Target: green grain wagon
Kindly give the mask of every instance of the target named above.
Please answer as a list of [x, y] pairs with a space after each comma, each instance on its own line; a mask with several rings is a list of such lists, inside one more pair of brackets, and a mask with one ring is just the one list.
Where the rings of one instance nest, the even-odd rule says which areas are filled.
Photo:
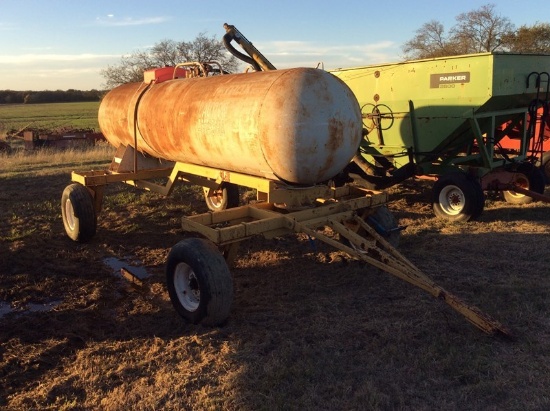
[[[544, 176], [534, 165], [534, 157], [530, 149], [538, 138], [530, 121], [529, 113], [543, 112], [546, 116], [549, 94], [550, 55], [531, 55], [483, 53], [479, 54], [456, 56], [335, 70], [331, 73], [342, 79], [354, 92], [362, 109], [364, 132], [365, 137], [360, 152], [348, 170], [378, 188], [391, 186], [413, 176], [431, 177], [437, 180], [434, 186], [434, 211], [438, 216], [454, 220], [470, 220], [480, 216], [484, 205], [484, 190], [502, 190], [506, 201], [525, 204], [544, 191]], [[520, 129], [521, 142], [519, 150], [504, 150], [498, 143], [513, 128]]]

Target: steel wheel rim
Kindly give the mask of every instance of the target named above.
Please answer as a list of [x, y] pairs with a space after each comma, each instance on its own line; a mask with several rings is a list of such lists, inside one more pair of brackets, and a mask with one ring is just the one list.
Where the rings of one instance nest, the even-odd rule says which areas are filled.
[[184, 309], [190, 312], [194, 312], [198, 309], [200, 302], [200, 290], [198, 280], [192, 268], [186, 263], [181, 262], [176, 265], [173, 282], [178, 300]]
[[71, 202], [68, 198], [65, 203], [65, 217], [68, 227], [72, 230], [74, 230], [76, 222], [76, 220], [74, 214], [74, 210]]
[[465, 197], [464, 193], [458, 186], [452, 185], [448, 185], [440, 192], [439, 197], [439, 203], [442, 209], [446, 214], [451, 215], [456, 215], [460, 214], [463, 210], [465, 206]]
[[223, 201], [223, 190], [217, 190], [213, 193], [215, 193], [215, 195], [209, 198], [213, 207], [214, 208], [218, 209], [222, 207]]
[[[530, 186], [529, 181], [529, 180], [526, 176], [522, 175], [516, 175], [513, 180], [513, 184], [515, 184], [522, 188], [526, 189], [528, 190]], [[512, 190], [508, 190], [510, 191], [507, 191], [508, 195], [515, 198], [521, 198], [525, 197], [525, 195], [520, 193], [518, 193]]]

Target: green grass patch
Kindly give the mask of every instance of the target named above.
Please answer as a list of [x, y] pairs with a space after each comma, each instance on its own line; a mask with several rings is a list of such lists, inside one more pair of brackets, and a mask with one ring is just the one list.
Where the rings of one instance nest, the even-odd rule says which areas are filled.
[[61, 128], [72, 129], [90, 129], [99, 130], [97, 116], [100, 102], [76, 102], [74, 103], [61, 103], [27, 104], [0, 105], [0, 136], [4, 136], [14, 131], [30, 128], [37, 129], [56, 130]]

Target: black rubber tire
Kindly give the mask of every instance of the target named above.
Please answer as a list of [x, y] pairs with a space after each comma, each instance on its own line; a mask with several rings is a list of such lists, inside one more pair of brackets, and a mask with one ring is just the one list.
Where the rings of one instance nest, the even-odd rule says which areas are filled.
[[544, 176], [545, 180], [545, 184], [550, 184], [550, 151], [548, 151], [543, 154], [542, 159], [542, 163], [540, 168]]
[[223, 324], [229, 316], [233, 295], [233, 283], [230, 271], [222, 255], [214, 244], [206, 239], [198, 238], [189, 238], [181, 241], [172, 248], [168, 256], [166, 265], [167, 287], [171, 301], [178, 314], [191, 323], [215, 326]]
[[466, 177], [472, 182], [476, 196], [477, 200], [477, 204], [472, 215], [471, 220], [476, 220], [480, 217], [483, 212], [485, 204], [485, 194], [482, 187], [480, 182], [476, 180], [469, 176]]
[[67, 186], [62, 193], [61, 204], [61, 209], [63, 222], [66, 233], [72, 240], [83, 243], [89, 241], [96, 234], [97, 220], [97, 216], [95, 212], [93, 199], [91, 194], [86, 187], [78, 183], [74, 183]]
[[437, 217], [453, 221], [469, 221], [477, 219], [483, 212], [485, 198], [480, 183], [466, 174], [461, 172], [454, 172], [442, 176], [436, 181], [432, 189], [433, 195], [433, 207], [434, 213]]
[[239, 188], [237, 184], [223, 182], [220, 186], [216, 191], [216, 196], [210, 197], [205, 194], [205, 201], [207, 206], [209, 210], [214, 212], [239, 206], [240, 201], [239, 192]]
[[[524, 183], [525, 188], [536, 193], [543, 194], [545, 187], [545, 177], [541, 169], [530, 163], [526, 162], [519, 165], [516, 172], [522, 174], [526, 177], [526, 181]], [[533, 200], [531, 197], [511, 191], [503, 191], [502, 193], [505, 201], [511, 204], [530, 204]]]

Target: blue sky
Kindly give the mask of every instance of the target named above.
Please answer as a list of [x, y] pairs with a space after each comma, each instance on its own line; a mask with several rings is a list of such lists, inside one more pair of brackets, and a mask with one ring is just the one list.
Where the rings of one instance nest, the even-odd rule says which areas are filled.
[[[315, 67], [321, 61], [326, 69], [399, 61], [402, 56], [401, 45], [413, 37], [417, 29], [430, 20], [438, 20], [448, 29], [453, 25], [458, 14], [474, 10], [491, 2], [466, 0], [460, 2], [395, 0], [389, 1], [323, 1], [297, 0], [257, 1], [116, 0], [0, 0], [0, 89], [24, 90], [89, 89], [102, 87], [104, 80], [99, 73], [101, 69], [119, 62], [122, 55], [145, 49], [162, 40], [191, 41], [201, 32], [221, 38], [225, 32], [222, 26], [226, 22], [235, 26], [278, 68], [298, 66]], [[518, 26], [544, 20], [536, 13], [537, 7], [523, 7], [515, 0], [498, 0], [495, 11]]]

